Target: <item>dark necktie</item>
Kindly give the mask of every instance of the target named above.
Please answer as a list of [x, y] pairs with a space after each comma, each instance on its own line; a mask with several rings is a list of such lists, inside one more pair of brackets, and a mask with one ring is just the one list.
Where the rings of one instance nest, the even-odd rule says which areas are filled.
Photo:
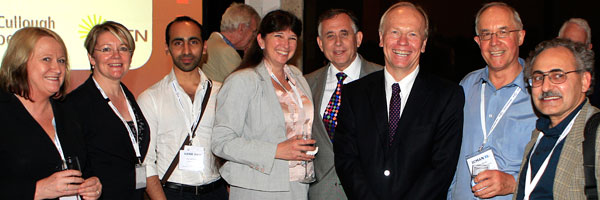
[[398, 127], [398, 123], [400, 118], [401, 105], [400, 88], [398, 83], [394, 83], [392, 86], [392, 91], [389, 109], [389, 131], [390, 129], [389, 136], [389, 145], [391, 145], [393, 141], [394, 137], [394, 133], [395, 134]]
[[329, 136], [330, 140], [333, 141], [334, 134], [336, 125], [337, 125], [337, 116], [341, 100], [341, 91], [343, 84], [344, 79], [348, 76], [344, 72], [340, 72], [336, 74], [336, 76], [338, 81], [335, 90], [330, 99], [330, 100], [327, 105], [325, 112], [323, 116], [323, 120], [324, 124]]

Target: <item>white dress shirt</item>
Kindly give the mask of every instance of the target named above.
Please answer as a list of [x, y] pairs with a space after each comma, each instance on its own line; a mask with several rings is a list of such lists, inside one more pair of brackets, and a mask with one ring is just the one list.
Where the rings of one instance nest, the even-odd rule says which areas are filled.
[[[207, 88], [209, 83], [207, 76], [199, 69], [198, 72], [201, 76], [201, 81], [195, 92], [194, 103], [179, 84], [172, 69], [171, 72], [158, 82], [143, 92], [139, 97], [137, 101], [150, 127], [151, 139], [146, 157], [144, 161], [146, 165], [147, 177], [158, 175], [159, 179], [163, 177], [172, 161], [179, 150], [185, 139], [188, 135], [192, 136], [191, 131], [191, 127], [195, 125], [201, 112], [201, 105]], [[204, 158], [203, 163], [204, 167], [202, 171], [194, 171], [182, 170], [177, 166], [167, 181], [172, 182], [195, 186], [207, 184], [218, 180], [220, 177], [218, 170], [215, 165], [215, 158], [211, 151], [211, 141], [212, 129], [215, 113], [215, 98], [221, 86], [220, 82], [212, 82], [212, 89], [206, 110], [197, 128], [195, 137], [192, 140], [192, 145], [198, 147], [204, 147]]]
[[386, 95], [387, 109], [388, 117], [389, 115], [389, 106], [391, 101], [392, 91], [392, 85], [395, 83], [399, 83], [400, 88], [401, 106], [400, 115], [401, 117], [413, 85], [420, 68], [419, 64], [413, 72], [404, 77], [401, 81], [397, 82], [395, 80], [392, 75], [388, 72], [386, 68], [384, 67], [385, 90]]
[[[323, 116], [330, 100], [337, 86], [338, 81], [336, 75], [337, 73], [341, 72], [335, 67], [330, 63], [328, 67], [327, 76], [323, 96], [321, 102], [320, 112], [322, 117]], [[360, 78], [361, 60], [358, 55], [357, 55], [353, 62], [343, 71], [347, 76], [344, 80], [342, 84], [347, 84], [351, 82]], [[343, 89], [342, 94], [343, 96]]]

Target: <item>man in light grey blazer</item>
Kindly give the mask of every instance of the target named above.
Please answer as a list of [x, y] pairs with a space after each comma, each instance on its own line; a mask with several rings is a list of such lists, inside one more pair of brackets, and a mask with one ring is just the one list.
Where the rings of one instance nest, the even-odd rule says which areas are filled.
[[317, 141], [315, 145], [319, 147], [319, 151], [314, 161], [317, 181], [311, 184], [309, 191], [309, 199], [321, 199], [325, 200], [336, 199], [347, 199], [337, 175], [334, 167], [333, 138], [333, 134], [336, 123], [337, 109], [341, 100], [341, 85], [351, 82], [371, 73], [382, 69], [382, 66], [375, 64], [364, 59], [357, 53], [357, 49], [360, 45], [362, 40], [362, 32], [358, 31], [357, 19], [350, 11], [341, 9], [331, 9], [326, 11], [319, 17], [318, 34], [317, 41], [320, 48], [329, 62], [331, 63], [305, 76], [312, 92], [315, 111], [315, 115], [313, 123], [313, 138]]
[[[582, 44], [575, 43], [569, 40], [559, 38], [540, 43], [528, 58], [525, 71], [531, 87], [533, 102], [537, 110], [542, 114], [536, 123], [536, 128], [529, 143], [527, 144], [521, 167], [515, 199], [586, 199], [584, 191], [585, 176], [583, 163], [582, 144], [584, 140], [584, 131], [586, 123], [593, 114], [599, 112], [597, 108], [590, 105], [586, 95], [591, 88], [594, 60], [594, 54]], [[600, 134], [597, 130], [595, 145], [595, 166], [599, 165], [599, 152]], [[600, 185], [598, 176], [600, 172], [598, 167], [594, 167], [596, 185]]]

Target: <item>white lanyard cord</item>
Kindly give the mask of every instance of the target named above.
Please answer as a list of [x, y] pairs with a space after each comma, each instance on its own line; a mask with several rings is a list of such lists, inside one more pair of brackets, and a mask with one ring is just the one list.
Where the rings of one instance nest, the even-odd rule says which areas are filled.
[[[104, 98], [109, 100], [108, 104], [116, 115], [120, 118], [123, 123], [129, 134], [130, 139], [136, 155], [138, 159], [138, 163], [139, 161], [141, 165], [141, 155], [136, 137], [134, 136], [133, 132], [128, 124], [121, 115], [117, 108], [114, 106], [103, 90], [95, 80], [96, 79], [93, 79], [96, 86]], [[127, 103], [128, 111], [132, 120], [135, 125], [135, 127], [139, 127], [137, 125], [137, 121], [134, 113], [129, 101], [121, 86], [121, 91], [122, 91]], [[138, 129], [136, 133], [137, 135], [137, 133]]]
[[550, 152], [546, 157], [533, 179], [531, 179], [531, 157], [536, 148], [544, 134], [543, 131], [539, 133], [537, 140], [530, 153], [528, 160], [528, 167], [526, 172], [525, 189], [524, 200], [529, 200], [531, 194], [534, 189], [538, 183], [545, 170], [554, 151], [557, 145], [567, 136], [575, 121], [575, 120], [579, 114], [579, 111], [576, 116], [572, 120], [561, 134]]
[[511, 97], [509, 99], [505, 104], [499, 113], [496, 117], [491, 127], [489, 132], [487, 132], [485, 116], [485, 97], [484, 95], [485, 91], [486, 81], [482, 82], [481, 91], [480, 112], [481, 123], [484, 139], [479, 149], [479, 151], [481, 151], [486, 143], [487, 143], [489, 136], [490, 136], [500, 120], [511, 105], [518, 95], [521, 90], [521, 88], [517, 86]]
[[[303, 107], [302, 98], [301, 100], [300, 94], [299, 94], [297, 89], [294, 84], [292, 84], [289, 80], [288, 82], [291, 87], [293, 91], [294, 95], [297, 98], [292, 98], [297, 105], [302, 109]], [[270, 76], [283, 88], [285, 92], [290, 93], [281, 83], [277, 78], [272, 72], [269, 68], [269, 70]], [[285, 75], [285, 72], [284, 73]], [[287, 77], [287, 74], [286, 75]]]
[[[198, 112], [198, 117], [197, 115], [196, 119], [191, 126], [189, 124], [190, 122], [187, 114], [185, 111], [182, 101], [182, 99], [177, 89], [176, 82], [176, 80], [175, 79], [172, 83], [172, 88], [178, 100], [180, 107], [181, 111], [182, 111], [185, 118], [188, 126], [190, 126], [190, 132], [188, 135], [190, 136], [190, 141], [192, 141], [192, 140], [195, 136], [196, 127], [199, 126], [199, 123], [198, 123], [201, 117], [201, 116]], [[211, 84], [210, 81], [206, 81], [209, 82], [205, 84]], [[205, 91], [204, 95], [208, 94]], [[208, 89], [208, 87], [204, 87], [207, 89]], [[207, 97], [202, 97], [205, 98], [209, 98]], [[202, 112], [200, 109], [200, 113]]]
[[55, 118], [53, 118], [52, 121], [53, 127], [54, 125], [55, 134], [54, 143], [56, 147], [58, 152], [61, 157], [61, 158], [64, 162], [65, 160], [64, 152], [63, 152], [61, 144], [57, 133], [58, 131], [56, 127]]

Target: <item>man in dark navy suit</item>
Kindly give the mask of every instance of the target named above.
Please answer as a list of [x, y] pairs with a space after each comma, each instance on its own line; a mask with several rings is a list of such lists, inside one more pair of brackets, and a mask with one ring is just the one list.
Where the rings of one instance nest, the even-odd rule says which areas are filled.
[[457, 163], [461, 140], [463, 117], [464, 95], [460, 85], [437, 78], [420, 70], [419, 62], [420, 54], [425, 51], [428, 33], [428, 19], [426, 13], [420, 8], [408, 2], [400, 2], [390, 7], [381, 18], [379, 31], [380, 43], [385, 55], [385, 66], [383, 71], [375, 72], [345, 86], [334, 139], [335, 166], [343, 187], [349, 199], [445, 199], [447, 190], [451, 182]]

